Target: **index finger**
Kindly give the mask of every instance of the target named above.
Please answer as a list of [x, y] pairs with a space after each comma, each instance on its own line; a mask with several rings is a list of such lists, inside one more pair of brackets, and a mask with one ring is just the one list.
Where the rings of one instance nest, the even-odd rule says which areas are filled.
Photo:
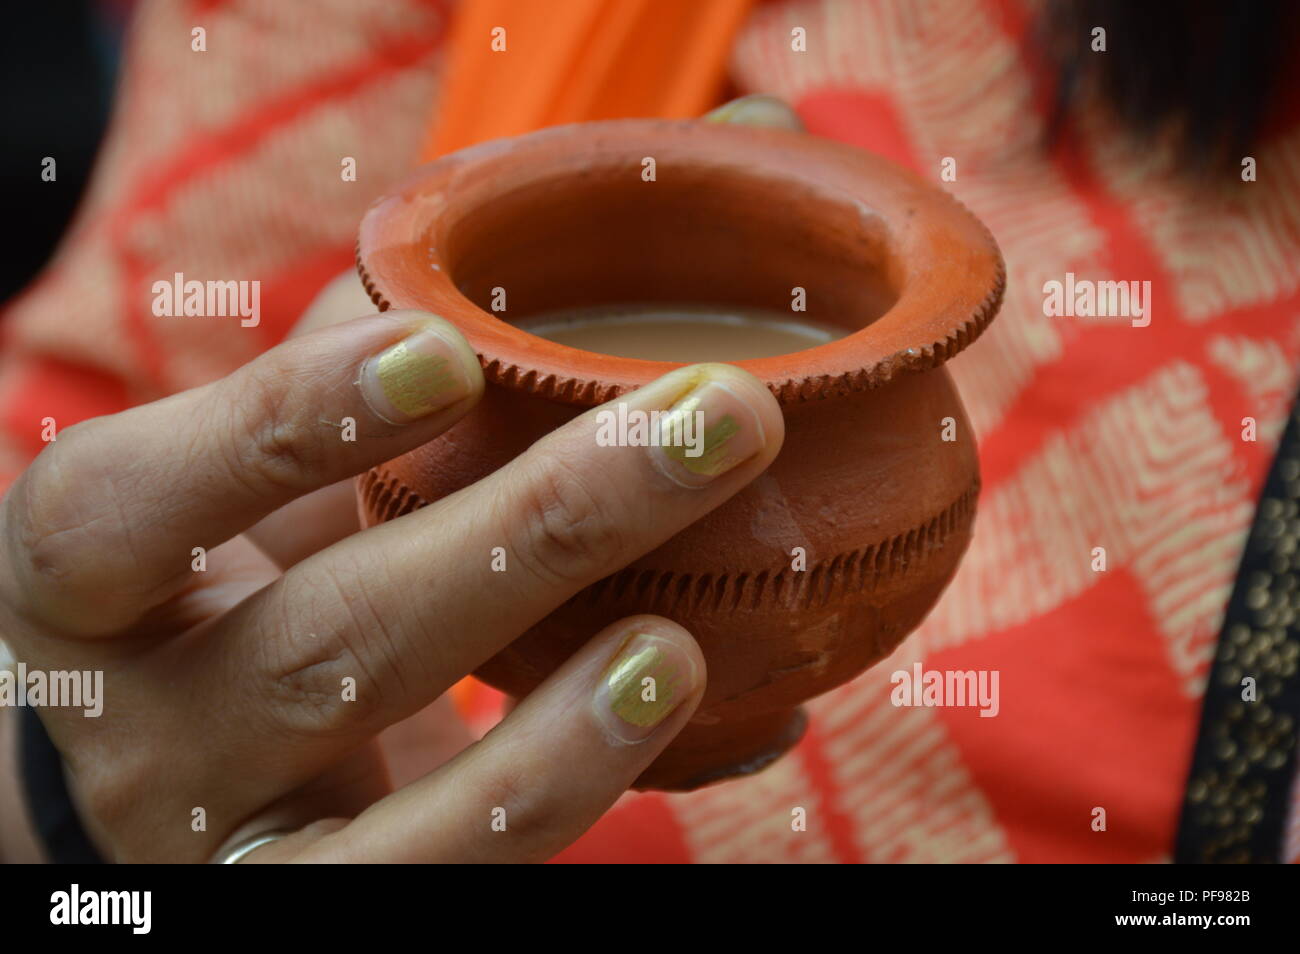
[[483, 375], [473, 351], [450, 323], [422, 312], [389, 312], [339, 325], [284, 343], [222, 380], [117, 414], [89, 421], [61, 432], [12, 488], [0, 512], [0, 531], [14, 574], [0, 576], [11, 600], [48, 625], [76, 636], [118, 633], [191, 581], [192, 548], [212, 549], [299, 496], [338, 481], [431, 440], [462, 416], [482, 393]]

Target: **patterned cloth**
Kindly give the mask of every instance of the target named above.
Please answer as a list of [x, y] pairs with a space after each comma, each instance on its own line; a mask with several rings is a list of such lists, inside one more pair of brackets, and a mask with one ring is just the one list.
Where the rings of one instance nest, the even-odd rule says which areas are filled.
[[[1170, 177], [1167, 154], [1130, 147], [1100, 113], [1075, 116], [1059, 149], [1042, 149], [1046, 103], [1024, 40], [1032, 12], [1013, 0], [799, 0], [761, 4], [743, 30], [733, 54], [733, 77], [741, 91], [774, 93], [793, 103], [814, 133], [874, 149], [938, 182], [944, 156], [957, 160], [952, 189], [997, 235], [1011, 276], [1001, 317], [952, 367], [979, 437], [984, 486], [974, 541], [957, 577], [933, 613], [887, 662], [813, 703], [811, 730], [796, 751], [760, 775], [685, 795], [629, 794], [560, 860], [733, 861], [1160, 861], [1169, 858], [1208, 665], [1256, 500], [1293, 393], [1300, 350], [1300, 126], [1281, 122], [1255, 154], [1259, 180], [1193, 184]], [[40, 419], [53, 416], [61, 425], [215, 379], [279, 339], [326, 279], [348, 266], [359, 213], [414, 162], [436, 86], [440, 41], [449, 14], [440, 3], [332, 1], [277, 4], [149, 2], [139, 11], [114, 124], [86, 208], [49, 270], [7, 313], [0, 371], [0, 469], [15, 474], [40, 447]], [[262, 280], [262, 325], [151, 316], [149, 283], [177, 271], [197, 280], [238, 276]], [[928, 669], [999, 670], [1002, 708], [995, 719], [971, 709], [893, 707], [889, 674], [919, 661]], [[1151, 281], [1152, 323], [1043, 316], [1043, 283], [1076, 279]], [[208, 53], [193, 53], [184, 39], [205, 24]], [[340, 161], [357, 158], [358, 182], [341, 181]], [[1300, 855], [1300, 829], [1292, 823], [1285, 858]], [[807, 810], [807, 831], [791, 831], [792, 808]], [[792, 28], [806, 30], [807, 53], [791, 50]], [[1258, 440], [1243, 440], [1243, 418], [1257, 421]], [[1095, 808], [1105, 809], [1106, 830], [1094, 830]]]

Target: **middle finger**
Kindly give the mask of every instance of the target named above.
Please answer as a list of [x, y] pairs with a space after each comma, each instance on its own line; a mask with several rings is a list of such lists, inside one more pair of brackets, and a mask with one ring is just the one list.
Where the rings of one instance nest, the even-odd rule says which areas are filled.
[[[623, 398], [630, 409], [702, 411], [706, 445], [699, 457], [686, 457], [679, 448], [598, 445], [596, 409], [576, 418], [485, 479], [421, 510], [357, 534], [305, 560], [234, 611], [221, 638], [206, 645], [228, 662], [254, 660], [262, 710], [272, 731], [335, 738], [367, 735], [418, 710], [577, 592], [647, 553], [736, 493], [772, 462], [783, 440], [783, 418], [777, 401], [758, 379], [730, 365], [696, 365], [678, 370]], [[507, 572], [493, 572], [491, 556], [494, 547], [505, 547]]]

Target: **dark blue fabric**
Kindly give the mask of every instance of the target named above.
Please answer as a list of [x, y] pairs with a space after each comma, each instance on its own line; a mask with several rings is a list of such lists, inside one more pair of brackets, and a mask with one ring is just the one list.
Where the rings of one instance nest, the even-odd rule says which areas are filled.
[[64, 779], [61, 756], [47, 733], [36, 708], [22, 706], [20, 737], [20, 775], [24, 794], [35, 829], [50, 861], [59, 864], [100, 864], [104, 862], [81, 824]]

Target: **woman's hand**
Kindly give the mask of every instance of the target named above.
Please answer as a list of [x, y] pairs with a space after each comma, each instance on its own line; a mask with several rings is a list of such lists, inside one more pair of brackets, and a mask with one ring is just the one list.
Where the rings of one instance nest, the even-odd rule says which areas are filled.
[[[103, 671], [102, 714], [88, 718], [80, 708], [43, 708], [41, 715], [63, 755], [83, 817], [106, 852], [119, 861], [204, 861], [268, 829], [294, 832], [248, 856], [263, 861], [516, 861], [545, 859], [575, 839], [607, 809], [691, 717], [704, 687], [704, 662], [690, 634], [665, 618], [624, 619], [598, 634], [483, 740], [414, 783], [393, 793], [373, 740], [379, 731], [419, 710], [574, 593], [653, 548], [736, 492], [766, 467], [780, 448], [784, 426], [776, 400], [755, 378], [725, 364], [683, 368], [624, 398], [633, 409], [667, 410], [688, 393], [701, 397], [706, 418], [727, 413], [740, 425], [711, 474], [689, 469], [661, 448], [597, 446], [594, 410], [573, 420], [490, 477], [410, 515], [341, 539], [282, 571], [243, 533], [286, 504], [431, 440], [465, 415], [483, 391], [481, 371], [472, 350], [449, 324], [426, 314], [387, 312], [288, 341], [220, 382], [62, 431], [12, 488], [0, 507], [0, 626], [28, 671]], [[494, 547], [505, 547], [507, 572], [491, 570]], [[340, 423], [354, 419], [357, 439], [344, 441]]]

